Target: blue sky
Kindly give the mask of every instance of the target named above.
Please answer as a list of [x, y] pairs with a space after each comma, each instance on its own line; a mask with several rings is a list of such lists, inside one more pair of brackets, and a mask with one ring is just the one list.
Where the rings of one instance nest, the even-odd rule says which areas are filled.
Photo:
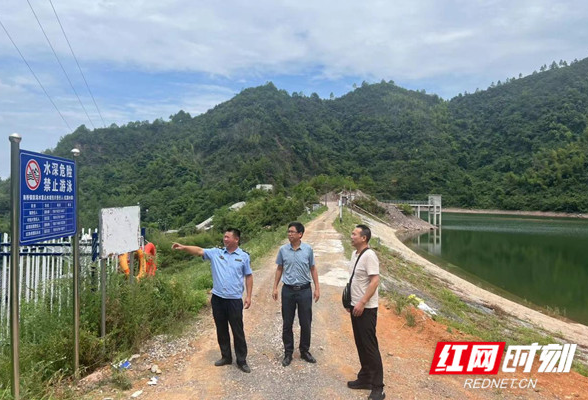
[[[582, 59], [588, 57], [588, 3], [581, 1], [426, 1], [336, 0], [257, 1], [129, 0], [51, 0], [73, 48], [107, 126], [168, 117], [181, 109], [197, 115], [232, 97], [243, 89], [273, 81], [278, 88], [328, 98], [331, 92], [337, 97], [352, 90], [353, 83], [389, 81], [410, 89], [422, 89], [448, 99], [461, 92], [487, 88], [491, 82], [529, 74], [552, 61]], [[88, 128], [102, 127], [103, 123], [85, 86], [58, 24], [49, 0], [29, 0], [59, 57], [89, 116], [83, 110], [53, 54], [27, 2], [7, 0], [0, 3], [0, 20], [65, 118], [66, 124], [45, 95], [4, 32], [0, 27], [0, 137], [0, 178], [9, 176], [9, 135], [15, 131], [22, 135], [22, 149], [40, 151], [54, 147], [60, 138], [84, 123]]]

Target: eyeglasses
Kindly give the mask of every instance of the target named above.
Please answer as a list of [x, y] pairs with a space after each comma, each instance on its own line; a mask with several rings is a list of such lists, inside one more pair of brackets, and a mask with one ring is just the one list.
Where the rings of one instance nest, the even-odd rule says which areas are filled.
[[289, 230], [286, 232], [289, 234], [297, 234], [298, 232], [294, 230], [295, 231]]

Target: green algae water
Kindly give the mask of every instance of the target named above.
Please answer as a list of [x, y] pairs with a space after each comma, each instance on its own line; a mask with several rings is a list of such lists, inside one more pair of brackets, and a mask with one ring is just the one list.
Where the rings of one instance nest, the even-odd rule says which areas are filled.
[[443, 227], [437, 232], [431, 232], [404, 240], [407, 245], [426, 258], [473, 283], [519, 302], [555, 312], [572, 320], [588, 325], [588, 221], [582, 219], [534, 217], [503, 215], [443, 213]]

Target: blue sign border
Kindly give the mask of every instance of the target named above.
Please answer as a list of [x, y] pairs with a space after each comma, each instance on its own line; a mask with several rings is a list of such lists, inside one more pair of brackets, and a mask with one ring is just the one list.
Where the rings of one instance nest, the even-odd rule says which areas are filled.
[[[21, 150], [19, 156], [20, 162], [20, 218], [19, 241], [21, 245], [27, 245], [64, 237], [72, 236], [77, 233], [77, 224], [76, 171], [74, 160]], [[62, 231], [57, 233], [48, 227], [52, 232], [44, 234], [42, 225], [45, 221], [41, 212], [48, 209], [60, 215], [66, 222]], [[39, 166], [39, 185], [34, 189], [28, 188], [25, 169], [30, 160], [35, 160]], [[38, 223], [41, 234], [24, 237], [27, 230], [25, 225], [36, 226], [37, 216], [25, 215], [31, 206], [39, 210]], [[53, 169], [46, 178], [47, 170], [43, 170], [48, 162], [52, 167], [54, 162], [68, 172], [64, 174], [59, 168], [55, 174]], [[51, 189], [44, 185], [52, 179], [56, 179]], [[62, 185], [67, 185], [63, 191], [61, 186], [57, 187], [57, 177]], [[70, 202], [72, 206], [61, 206]], [[62, 199], [60, 197], [71, 197], [71, 199]], [[32, 218], [33, 223], [29, 222]]]

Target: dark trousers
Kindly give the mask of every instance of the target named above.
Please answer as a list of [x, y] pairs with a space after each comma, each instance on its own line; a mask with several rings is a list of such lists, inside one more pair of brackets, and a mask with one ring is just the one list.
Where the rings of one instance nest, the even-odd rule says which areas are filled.
[[282, 307], [283, 329], [283, 342], [286, 355], [292, 355], [294, 348], [293, 325], [296, 309], [298, 307], [298, 316], [301, 329], [301, 335], [299, 347], [301, 354], [308, 352], [310, 347], [311, 337], [312, 307], [312, 291], [310, 287], [300, 290], [295, 290], [283, 284], [282, 289]]
[[354, 337], [361, 365], [361, 369], [357, 376], [359, 381], [367, 383], [371, 383], [374, 388], [378, 388], [383, 387], [383, 366], [376, 335], [377, 315], [377, 308], [365, 308], [361, 316], [357, 317], [351, 315], [351, 319]]
[[238, 366], [246, 363], [247, 352], [247, 348], [243, 326], [243, 303], [242, 299], [225, 299], [213, 294], [211, 301], [213, 315], [216, 327], [217, 337], [222, 357], [229, 360], [232, 360], [231, 346], [228, 326], [230, 325], [233, 335], [236, 358]]

